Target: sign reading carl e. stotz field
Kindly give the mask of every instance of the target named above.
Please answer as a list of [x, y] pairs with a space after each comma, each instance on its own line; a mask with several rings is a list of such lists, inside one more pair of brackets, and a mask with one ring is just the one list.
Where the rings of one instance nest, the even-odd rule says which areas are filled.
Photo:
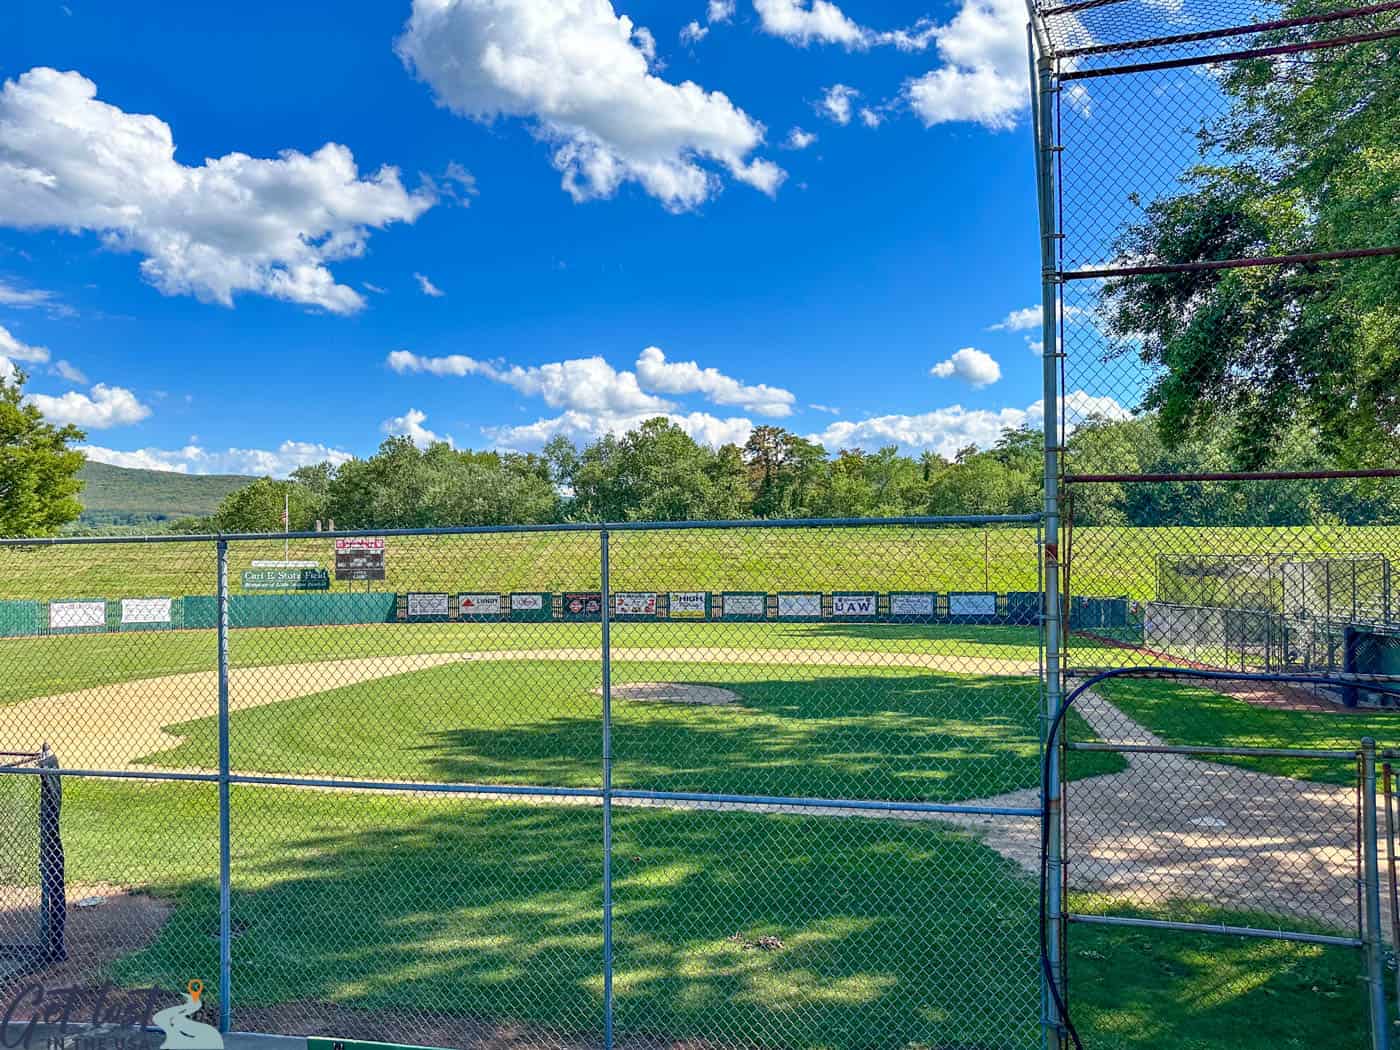
[[242, 587], [244, 591], [327, 590], [330, 584], [328, 571], [322, 569], [300, 568], [261, 568], [242, 571]]
[[351, 537], [335, 539], [335, 575], [337, 580], [382, 580], [386, 578], [385, 568], [386, 540], [382, 537]]

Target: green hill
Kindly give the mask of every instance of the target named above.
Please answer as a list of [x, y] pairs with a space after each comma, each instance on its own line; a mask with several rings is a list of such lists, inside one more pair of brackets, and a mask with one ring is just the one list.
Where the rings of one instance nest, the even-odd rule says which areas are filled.
[[206, 517], [212, 515], [224, 497], [255, 479], [238, 475], [196, 475], [173, 472], [119, 467], [89, 460], [78, 475], [86, 483], [79, 497], [85, 508], [78, 522], [81, 527], [149, 525], [184, 517]]

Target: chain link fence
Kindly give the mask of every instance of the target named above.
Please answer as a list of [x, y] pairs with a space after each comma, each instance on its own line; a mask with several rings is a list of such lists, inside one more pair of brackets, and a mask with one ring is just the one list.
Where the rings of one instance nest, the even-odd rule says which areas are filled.
[[[1039, 1046], [1042, 1038], [1034, 874], [1044, 693], [1037, 518], [703, 527], [574, 527], [342, 537], [363, 549], [336, 552], [337, 536], [0, 544], [0, 600], [32, 609], [0, 644], [0, 749], [51, 749], [61, 766], [67, 914], [63, 959], [32, 959], [0, 978], [7, 996], [35, 981], [85, 989], [158, 987], [164, 1007], [194, 978], [205, 981], [204, 1018], [229, 1030], [456, 1046], [570, 1047]], [[7, 811], [7, 826], [37, 844], [32, 776], [6, 768], [0, 790], [29, 799]], [[33, 897], [32, 850], [0, 888]]]

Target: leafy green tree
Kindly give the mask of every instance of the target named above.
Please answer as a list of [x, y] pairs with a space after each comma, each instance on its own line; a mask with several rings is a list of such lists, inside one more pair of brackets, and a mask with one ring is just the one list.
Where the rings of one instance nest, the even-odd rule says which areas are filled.
[[[1274, 463], [1282, 434], [1301, 423], [1337, 463], [1389, 465], [1400, 449], [1400, 260], [1392, 257], [1200, 272], [1109, 280], [1103, 290], [1104, 318], [1117, 355], [1136, 355], [1156, 372], [1143, 404], [1157, 415], [1163, 441], [1172, 448], [1220, 423], [1237, 466], [1251, 468]], [[1201, 132], [1202, 153], [1212, 159], [1185, 172], [1182, 192], [1146, 204], [1141, 220], [1127, 227], [1117, 246], [1121, 256], [1180, 263], [1400, 245], [1400, 42], [1392, 38], [1283, 59], [1270, 57], [1231, 64], [1218, 82], [1229, 103], [1225, 114]], [[1292, 0], [1278, 16], [1304, 17], [1325, 10], [1323, 0]], [[1291, 31], [1290, 40], [1335, 32], [1329, 23]]]
[[263, 477], [231, 493], [222, 500], [212, 519], [215, 530], [222, 532], [247, 533], [284, 531], [283, 517], [285, 508], [289, 517], [288, 531], [303, 531], [312, 529], [317, 511], [317, 503], [313, 495], [295, 481], [281, 481]]
[[8, 379], [0, 374], [0, 536], [47, 536], [78, 517], [83, 508], [77, 497], [83, 485], [76, 475], [84, 463], [83, 453], [69, 446], [84, 439], [84, 432], [71, 425], [57, 427], [45, 421], [37, 408], [23, 401], [25, 374], [15, 368]]

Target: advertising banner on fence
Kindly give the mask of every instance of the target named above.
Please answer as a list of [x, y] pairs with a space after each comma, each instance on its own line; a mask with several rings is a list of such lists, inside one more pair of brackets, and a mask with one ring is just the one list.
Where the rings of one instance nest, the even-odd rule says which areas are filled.
[[491, 594], [479, 593], [477, 594], [459, 594], [458, 603], [459, 613], [462, 618], [475, 617], [497, 617], [501, 615], [502, 609], [501, 594]]
[[778, 595], [778, 617], [784, 619], [816, 619], [821, 617], [821, 595], [817, 593], [790, 593]]
[[891, 593], [890, 598], [890, 614], [892, 618], [916, 618], [925, 619], [932, 618], [935, 614], [936, 595], [932, 593]]
[[406, 597], [406, 614], [410, 619], [423, 618], [449, 618], [453, 596], [443, 593], [408, 593]]
[[996, 617], [996, 593], [978, 592], [949, 594], [949, 615], [956, 616]]
[[602, 609], [602, 597], [600, 592], [582, 592], [578, 593], [564, 593], [563, 598], [563, 608], [564, 618], [576, 620], [600, 618]]
[[519, 613], [530, 612], [538, 613], [545, 611], [545, 604], [548, 596], [542, 593], [515, 593], [510, 596], [510, 611]]
[[620, 592], [613, 595], [613, 615], [621, 617], [656, 617], [658, 610], [658, 598], [656, 594], [651, 592]]
[[722, 615], [723, 619], [762, 620], [766, 615], [767, 594], [752, 592], [726, 592], [721, 596], [722, 606]]
[[349, 537], [334, 540], [335, 566], [335, 576], [337, 580], [382, 580], [386, 578], [385, 568], [386, 542], [383, 537]]
[[49, 605], [49, 625], [51, 629], [106, 628], [106, 602], [101, 600], [51, 601]]
[[832, 618], [855, 619], [875, 619], [878, 609], [878, 596], [872, 593], [834, 593], [832, 597]]
[[154, 598], [134, 599], [121, 599], [121, 623], [126, 624], [164, 624], [172, 622], [172, 598]]
[[244, 570], [241, 575], [242, 587], [244, 591], [328, 590], [330, 585], [329, 572], [323, 569], [283, 569]]
[[702, 620], [708, 617], [709, 609], [709, 597], [708, 592], [670, 592], [668, 606], [670, 619], [687, 619]]

